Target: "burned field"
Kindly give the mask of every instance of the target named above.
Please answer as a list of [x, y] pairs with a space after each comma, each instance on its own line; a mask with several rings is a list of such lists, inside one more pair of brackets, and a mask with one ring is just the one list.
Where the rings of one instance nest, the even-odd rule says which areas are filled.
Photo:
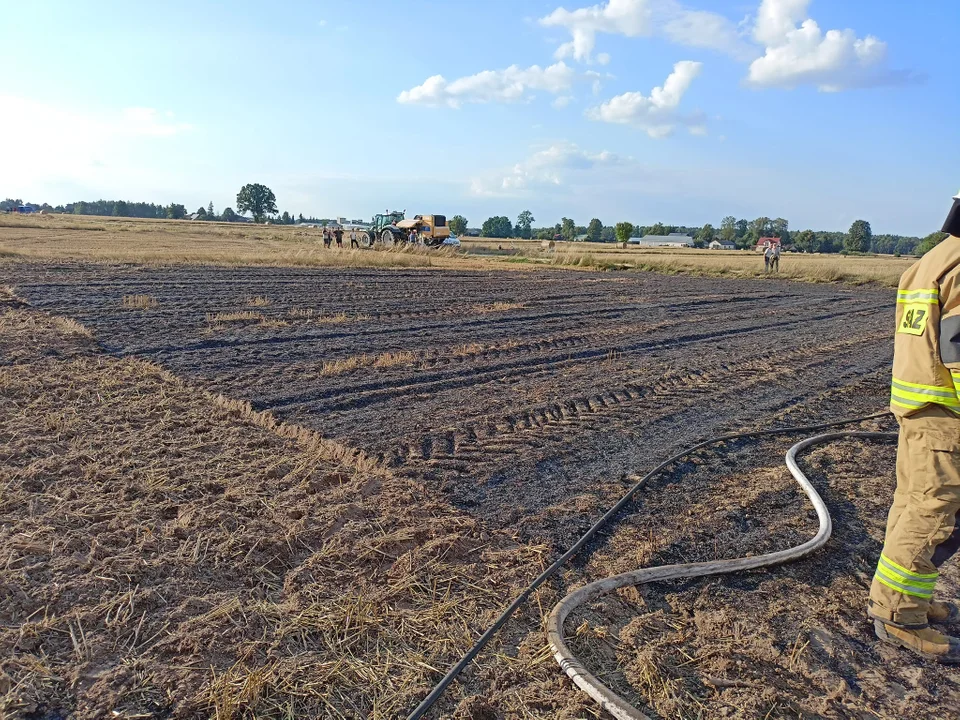
[[[219, 717], [398, 717], [408, 712], [507, 602], [631, 484], [631, 478], [680, 448], [719, 432], [861, 415], [886, 405], [892, 292], [863, 288], [623, 274], [218, 268], [19, 263], [0, 266], [0, 284], [15, 286], [0, 325], [6, 445], [2, 448], [2, 579], [0, 709], [25, 717]], [[874, 642], [861, 615], [892, 481], [892, 448], [846, 443], [813, 452], [805, 463], [835, 514], [836, 538], [813, 558], [767, 573], [642, 587], [587, 607], [567, 623], [581, 658], [625, 696], [659, 717], [902, 717], [957, 705], [960, 689], [949, 672], [911, 660]], [[535, 597], [441, 703], [437, 717], [573, 717], [598, 715], [588, 700], [566, 681], [543, 647], [542, 617], [569, 587], [641, 565], [735, 557], [789, 546], [812, 534], [816, 523], [780, 463], [786, 439], [707, 451], [654, 482], [615, 527]]]
[[533, 538], [562, 540], [541, 513], [551, 505], [649, 466], [671, 451], [716, 432], [762, 423], [768, 416], [854, 384], [864, 387], [852, 406], [826, 408], [831, 415], [882, 407], [889, 359], [889, 292], [813, 285], [720, 281], [675, 277], [573, 273], [510, 273], [346, 270], [333, 272], [280, 269], [155, 269], [69, 266], [20, 271], [17, 292], [41, 309], [71, 317], [90, 329], [110, 354], [148, 359], [211, 391], [251, 402], [255, 408], [365, 451], [395, 471], [434, 485], [458, 505], [497, 527], [521, 528]]

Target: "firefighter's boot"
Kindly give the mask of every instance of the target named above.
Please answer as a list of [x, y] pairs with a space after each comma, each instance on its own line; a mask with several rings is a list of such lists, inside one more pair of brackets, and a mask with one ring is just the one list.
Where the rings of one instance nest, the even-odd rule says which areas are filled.
[[960, 620], [960, 607], [951, 602], [937, 601], [932, 601], [927, 612], [929, 622], [939, 624], [952, 624]]
[[908, 629], [900, 628], [875, 620], [874, 625], [877, 637], [887, 643], [904, 648], [926, 659], [946, 664], [960, 664], [960, 639], [943, 634], [929, 627], [921, 629]]

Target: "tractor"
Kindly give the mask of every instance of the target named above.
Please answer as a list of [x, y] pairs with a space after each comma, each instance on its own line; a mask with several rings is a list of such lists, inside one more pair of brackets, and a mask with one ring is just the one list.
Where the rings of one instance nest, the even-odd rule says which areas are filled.
[[446, 221], [446, 217], [442, 215], [417, 215], [410, 219], [405, 219], [405, 213], [401, 211], [394, 211], [375, 215], [372, 221], [368, 234], [370, 244], [378, 243], [385, 247], [389, 247], [399, 243], [408, 242], [410, 231], [415, 231], [418, 241], [429, 247], [437, 247], [441, 245], [449, 238], [451, 233]]

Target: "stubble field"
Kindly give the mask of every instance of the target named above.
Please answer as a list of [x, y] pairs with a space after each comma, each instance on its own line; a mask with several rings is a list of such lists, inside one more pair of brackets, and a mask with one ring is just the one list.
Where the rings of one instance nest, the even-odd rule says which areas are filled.
[[[531, 578], [570, 543], [643, 472], [671, 452], [717, 432], [866, 414], [886, 405], [892, 292], [843, 286], [591, 272], [139, 265], [22, 258], [0, 265], [0, 285], [9, 285], [0, 325], [4, 444], [0, 454], [0, 564], [7, 569], [0, 588], [0, 709], [15, 717], [402, 717]], [[804, 464], [835, 513], [836, 536], [822, 553], [788, 567], [736, 577], [649, 586], [588, 606], [566, 626], [582, 659], [619, 691], [655, 717], [907, 717], [958, 705], [960, 686], [951, 674], [874, 642], [862, 612], [893, 481], [891, 447], [843, 443], [811, 453]], [[795, 544], [816, 525], [781, 464], [786, 439], [707, 451], [659, 478], [602, 538], [537, 595], [439, 705], [435, 718], [600, 717], [589, 701], [566, 681], [545, 650], [541, 619], [559, 597], [583, 582], [643, 565], [741, 556]], [[958, 590], [952, 570], [943, 590]]]

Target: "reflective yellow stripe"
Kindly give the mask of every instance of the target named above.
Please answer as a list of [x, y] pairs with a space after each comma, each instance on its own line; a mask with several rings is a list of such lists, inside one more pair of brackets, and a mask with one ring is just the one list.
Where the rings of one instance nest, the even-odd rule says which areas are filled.
[[891, 403], [910, 409], [918, 408], [928, 403], [938, 404], [952, 408], [960, 409], [960, 395], [955, 387], [951, 388], [909, 382], [893, 377], [891, 383]]
[[895, 571], [893, 571], [881, 564], [877, 569], [877, 574], [892, 582], [919, 592], [933, 592], [936, 581], [921, 581], [913, 580], [904, 577]]
[[901, 578], [882, 567], [878, 567], [877, 572], [877, 576], [903, 587], [919, 593], [928, 593], [933, 594], [935, 585], [935, 582], [923, 583], [909, 581]]
[[909, 391], [893, 386], [891, 390], [891, 397], [901, 401], [910, 401], [921, 404], [930, 403], [938, 404], [950, 407], [960, 408], [960, 400], [955, 393], [949, 397], [939, 394], [934, 394], [929, 391]]
[[894, 397], [891, 397], [891, 404], [904, 408], [909, 409], [915, 409], [920, 408], [927, 404], [927, 402], [919, 403], [914, 403], [907, 401], [900, 401]]
[[926, 574], [916, 573], [893, 561], [882, 552], [879, 561], [888, 566], [892, 569], [898, 571], [906, 576], [915, 578], [919, 580], [936, 580], [939, 576], [939, 572], [930, 573]]
[[885, 586], [899, 593], [925, 599], [932, 598], [935, 586], [939, 573], [922, 574], [911, 571], [891, 560], [881, 553], [874, 579]]
[[939, 290], [935, 289], [928, 289], [904, 291], [898, 291], [898, 303], [922, 303], [937, 304], [939, 301]]
[[874, 577], [878, 582], [891, 589], [902, 594], [926, 599], [930, 599], [933, 595], [932, 590], [928, 593], [915, 591], [901, 586], [893, 582], [889, 581], [877, 574]]
[[[927, 385], [908, 382], [895, 377], [892, 377], [892, 383], [904, 386], [907, 388], [922, 390], [941, 391], [951, 395], [954, 393], [954, 389], [941, 386]], [[960, 374], [960, 370], [958, 370], [957, 373]]]

